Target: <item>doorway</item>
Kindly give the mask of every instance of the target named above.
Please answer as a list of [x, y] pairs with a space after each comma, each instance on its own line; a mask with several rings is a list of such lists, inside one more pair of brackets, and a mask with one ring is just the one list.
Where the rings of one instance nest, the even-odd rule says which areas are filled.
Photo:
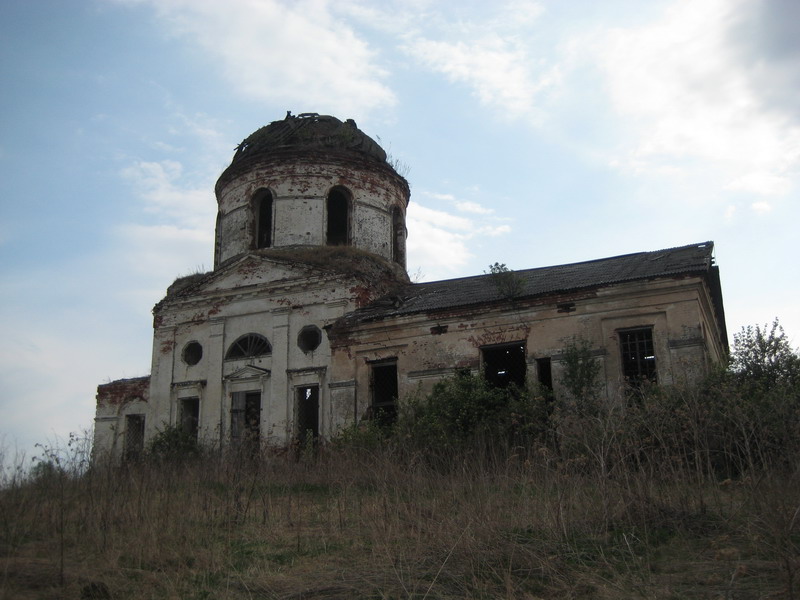
[[298, 387], [296, 392], [297, 402], [297, 437], [300, 444], [304, 444], [310, 441], [316, 441], [319, 436], [319, 386], [315, 385]]

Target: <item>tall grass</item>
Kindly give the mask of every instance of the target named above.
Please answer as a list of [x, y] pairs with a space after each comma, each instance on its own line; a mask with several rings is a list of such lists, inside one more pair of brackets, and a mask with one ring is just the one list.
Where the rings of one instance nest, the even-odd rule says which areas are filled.
[[[520, 398], [514, 408], [514, 436], [479, 428], [447, 445], [437, 438], [415, 437], [413, 429], [399, 427], [391, 435], [369, 428], [349, 432], [334, 444], [295, 453], [264, 452], [258, 456], [205, 448], [199, 455], [121, 463], [99, 461], [87, 468], [80, 440], [63, 449], [47, 449], [48, 464], [29, 475], [7, 472], [0, 493], [0, 598], [276, 598], [491, 599], [582, 598], [798, 598], [800, 487], [794, 411], [764, 416], [718, 385], [690, 390], [653, 390], [625, 406], [613, 405], [588, 412], [551, 409], [545, 426], [521, 427]], [[535, 404], [530, 414], [542, 418], [541, 406]]]

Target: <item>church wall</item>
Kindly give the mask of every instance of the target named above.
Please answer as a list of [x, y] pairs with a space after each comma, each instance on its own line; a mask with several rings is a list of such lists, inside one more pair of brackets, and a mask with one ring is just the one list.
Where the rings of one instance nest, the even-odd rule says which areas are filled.
[[[619, 398], [624, 392], [619, 332], [636, 328], [652, 328], [658, 382], [666, 385], [697, 380], [721, 350], [713, 337], [716, 327], [709, 311], [710, 306], [706, 287], [699, 277], [618, 284], [596, 290], [531, 301], [519, 301], [418, 314], [355, 326], [335, 340], [332, 359], [332, 382], [337, 385], [336, 408], [339, 427], [364, 416], [371, 401], [370, 365], [390, 359], [397, 360], [399, 396], [430, 392], [435, 383], [464, 367], [478, 374], [482, 369], [482, 349], [501, 344], [525, 343], [526, 381], [537, 382], [541, 359], [549, 359], [556, 394], [563, 393], [560, 382], [564, 369], [563, 352], [570, 340], [581, 337], [589, 342], [600, 365], [603, 391], [608, 398]], [[571, 305], [571, 312], [559, 312], [559, 306]]]
[[[272, 445], [286, 445], [295, 437], [298, 417], [297, 390], [302, 387], [319, 386], [319, 434], [327, 437], [331, 431], [331, 406], [327, 372], [331, 354], [325, 327], [346, 312], [355, 309], [360, 298], [359, 282], [348, 277], [331, 276], [319, 277], [300, 271], [301, 279], [287, 280], [287, 270], [276, 267], [281, 281], [268, 283], [271, 277], [256, 269], [236, 267], [228, 270], [238, 275], [224, 284], [232, 288], [225, 292], [212, 282], [206, 286], [213, 292], [178, 300], [157, 312], [146, 436], [147, 442], [166, 424], [180, 424], [182, 402], [196, 397], [199, 407], [199, 439], [206, 443], [226, 445], [231, 439], [231, 394], [258, 390], [261, 394], [260, 435], [263, 442]], [[270, 341], [272, 352], [266, 356], [226, 359], [226, 353], [233, 343], [250, 332], [263, 335]], [[188, 344], [195, 342], [202, 346], [202, 357], [195, 365], [187, 364], [184, 354]], [[299, 337], [305, 328], [319, 335], [318, 347], [299, 346]]]
[[96, 401], [93, 453], [95, 459], [105, 458], [105, 454], [115, 454], [122, 453], [126, 450], [134, 452], [138, 449], [138, 440], [131, 439], [133, 432], [126, 427], [129, 423], [127, 417], [146, 416], [150, 413], [149, 392], [150, 377], [146, 376], [135, 378], [119, 380], [98, 386]]

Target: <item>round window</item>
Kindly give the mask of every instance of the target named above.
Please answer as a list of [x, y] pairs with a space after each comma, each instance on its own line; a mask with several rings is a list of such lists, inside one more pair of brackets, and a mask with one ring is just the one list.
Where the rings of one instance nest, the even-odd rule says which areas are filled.
[[203, 353], [203, 349], [200, 343], [192, 341], [185, 346], [182, 353], [182, 357], [184, 362], [189, 365], [196, 365], [201, 360]]
[[307, 353], [316, 349], [320, 344], [322, 340], [321, 330], [316, 326], [310, 325], [302, 328], [298, 335], [298, 346], [303, 352]]

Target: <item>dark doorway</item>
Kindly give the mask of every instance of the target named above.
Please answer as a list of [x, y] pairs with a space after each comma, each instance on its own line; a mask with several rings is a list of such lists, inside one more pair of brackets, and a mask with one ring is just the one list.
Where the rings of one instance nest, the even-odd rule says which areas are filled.
[[553, 384], [552, 379], [552, 372], [551, 357], [536, 358], [537, 370], [537, 376], [538, 382], [543, 389], [550, 391], [552, 391]]
[[260, 444], [261, 397], [260, 391], [249, 391], [245, 392], [236, 392], [232, 394], [231, 421], [231, 441], [235, 444], [244, 444], [251, 445], [256, 449]]
[[311, 386], [306, 386], [297, 388], [297, 435], [300, 443], [304, 444], [310, 441], [316, 441], [319, 436], [319, 387], [315, 385]]
[[181, 429], [185, 435], [196, 441], [198, 438], [199, 412], [199, 398], [185, 398], [181, 399], [180, 410], [180, 421]]
[[525, 346], [521, 341], [517, 343], [507, 344], [482, 348], [484, 376], [489, 383], [496, 387], [505, 388], [513, 384], [520, 388], [524, 387], [526, 378], [526, 369]]
[[388, 426], [393, 424], [397, 421], [398, 405], [398, 396], [397, 365], [395, 361], [390, 363], [380, 363], [372, 365], [371, 381], [372, 393], [372, 409], [373, 417], [380, 426]]

